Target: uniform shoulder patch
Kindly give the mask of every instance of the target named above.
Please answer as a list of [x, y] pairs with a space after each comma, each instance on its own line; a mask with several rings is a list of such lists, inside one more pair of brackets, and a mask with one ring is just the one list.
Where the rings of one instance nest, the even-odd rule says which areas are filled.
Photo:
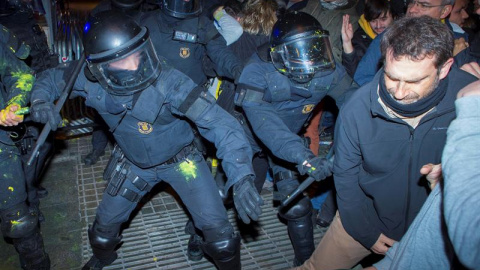
[[180, 51], [179, 53], [180, 57], [184, 58], [184, 59], [189, 57], [190, 55], [190, 48], [186, 47], [182, 47], [181, 46]]
[[302, 110], [303, 115], [304, 114], [307, 114], [311, 112], [315, 106], [314, 104], [307, 104], [306, 106], [305, 104]]
[[148, 134], [152, 132], [153, 130], [153, 126], [150, 124], [146, 122], [137, 122], [138, 130], [141, 134]]

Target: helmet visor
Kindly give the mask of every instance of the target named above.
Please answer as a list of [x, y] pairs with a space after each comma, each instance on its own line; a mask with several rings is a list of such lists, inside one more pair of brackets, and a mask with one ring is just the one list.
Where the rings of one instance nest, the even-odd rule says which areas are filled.
[[153, 48], [151, 41], [149, 40], [140, 46], [135, 50], [119, 58], [116, 58], [109, 61], [97, 63], [91, 63], [89, 67], [93, 74], [107, 91], [115, 95], [129, 95], [144, 89], [154, 82], [160, 73], [161, 68], [159, 59]]
[[287, 73], [293, 77], [313, 74], [319, 71], [330, 70], [334, 69], [335, 67], [333, 56], [328, 37], [328, 33], [325, 31], [317, 31], [312, 35], [291, 41], [272, 48], [270, 54], [275, 67], [282, 73]]
[[196, 0], [163, 0], [163, 7], [164, 11], [168, 13], [170, 15], [177, 18], [186, 18], [195, 16], [201, 13], [202, 9], [201, 8], [200, 1]]

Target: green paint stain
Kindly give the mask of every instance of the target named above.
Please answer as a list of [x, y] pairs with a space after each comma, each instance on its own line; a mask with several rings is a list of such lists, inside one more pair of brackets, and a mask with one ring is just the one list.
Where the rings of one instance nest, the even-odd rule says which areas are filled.
[[185, 177], [187, 182], [189, 182], [197, 177], [197, 171], [196, 173], [197, 168], [196, 164], [192, 161], [188, 159], [184, 160], [179, 166], [179, 168], [181, 172]]
[[32, 74], [18, 71], [20, 72], [13, 72], [11, 76], [17, 79], [17, 81], [15, 85], [18, 88], [24, 91], [30, 91], [33, 85], [34, 80], [34, 76]]

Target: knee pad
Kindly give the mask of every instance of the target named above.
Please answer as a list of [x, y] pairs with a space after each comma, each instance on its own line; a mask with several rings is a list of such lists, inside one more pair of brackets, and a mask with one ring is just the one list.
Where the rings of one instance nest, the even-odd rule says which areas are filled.
[[285, 206], [279, 206], [279, 215], [283, 218], [289, 220], [296, 220], [304, 217], [308, 215], [312, 212], [312, 207], [310, 199], [306, 197], [302, 197], [301, 199], [289, 205]]
[[89, 241], [95, 256], [100, 259], [109, 259], [113, 256], [115, 248], [121, 241], [122, 237], [119, 233], [121, 224], [107, 225], [100, 225], [95, 221], [92, 227], [88, 231]]
[[35, 211], [30, 212], [28, 207], [25, 202], [23, 202], [8, 209], [4, 210], [0, 212], [1, 222], [1, 231], [5, 237], [14, 238], [21, 238], [29, 236], [33, 234], [38, 228], [38, 217]]
[[235, 233], [233, 227], [228, 222], [222, 226], [215, 227], [209, 228], [205, 228], [202, 230], [205, 238], [205, 242], [203, 248], [205, 253], [212, 257], [216, 261], [224, 261], [228, 260], [237, 255], [240, 248], [240, 237]]

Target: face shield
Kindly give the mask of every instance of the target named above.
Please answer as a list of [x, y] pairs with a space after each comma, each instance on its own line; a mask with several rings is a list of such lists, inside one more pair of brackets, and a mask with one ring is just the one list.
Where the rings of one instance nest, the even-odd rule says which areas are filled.
[[317, 30], [311, 35], [293, 40], [279, 45], [275, 47], [271, 48], [270, 54], [274, 65], [278, 71], [287, 76], [300, 83], [305, 83], [311, 80], [315, 74], [320, 71], [331, 71], [335, 69], [335, 65], [327, 31]]
[[148, 87], [156, 80], [160, 73], [161, 69], [160, 62], [151, 42], [148, 38], [146, 42], [124, 56], [105, 61], [95, 63], [95, 57], [90, 57], [88, 64], [89, 69], [106, 91], [114, 95], [131, 95]]
[[187, 18], [194, 17], [200, 14], [202, 10], [202, 8], [199, 0], [163, 0], [163, 4], [162, 8], [164, 12], [165, 12], [171, 16], [182, 19]]

